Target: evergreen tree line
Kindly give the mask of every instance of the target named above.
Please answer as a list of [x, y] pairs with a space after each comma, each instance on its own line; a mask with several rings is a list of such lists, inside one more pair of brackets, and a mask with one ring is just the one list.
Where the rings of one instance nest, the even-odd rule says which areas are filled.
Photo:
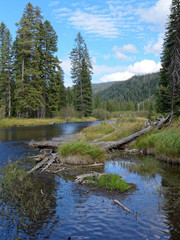
[[[118, 82], [113, 83], [111, 86], [103, 90], [104, 91], [99, 91], [94, 97], [94, 108], [101, 108], [106, 110], [110, 112], [119, 111], [127, 111], [148, 110], [153, 104], [153, 108], [155, 108], [155, 92], [158, 86], [159, 82], [159, 73], [154, 73], [152, 74], [148, 74], [141, 76], [135, 76], [130, 79], [126, 81]], [[96, 91], [95, 85], [94, 87], [93, 85], [94, 91]]]
[[162, 67], [160, 73], [160, 82], [159, 87], [157, 91], [157, 110], [162, 113], [168, 113], [170, 112], [180, 116], [180, 0], [172, 0], [171, 11], [168, 22], [166, 28], [165, 38], [163, 47], [162, 58], [161, 56]]
[[30, 3], [28, 3], [25, 8], [22, 16], [20, 20], [17, 24], [17, 31], [15, 40], [12, 43], [12, 38], [10, 32], [4, 23], [2, 22], [0, 26], [0, 117], [9, 117], [13, 116], [22, 117], [33, 117], [42, 118], [55, 116], [61, 109], [69, 104], [73, 104], [76, 110], [80, 112], [84, 116], [90, 115], [92, 111], [92, 99], [91, 80], [92, 68], [86, 44], [79, 32], [77, 39], [75, 39], [75, 46], [70, 55], [72, 63], [72, 76], [74, 85], [72, 90], [69, 88], [65, 90], [63, 78], [63, 71], [60, 65], [59, 59], [55, 55], [57, 51], [57, 44], [58, 38], [56, 33], [49, 21], [43, 19], [39, 7], [35, 7]]

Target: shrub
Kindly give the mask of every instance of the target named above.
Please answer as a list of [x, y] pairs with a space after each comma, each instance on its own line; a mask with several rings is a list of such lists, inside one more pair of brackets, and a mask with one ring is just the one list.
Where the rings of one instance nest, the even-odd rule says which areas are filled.
[[110, 119], [111, 115], [110, 112], [107, 111], [103, 109], [97, 108], [98, 109], [94, 109], [92, 113], [92, 116], [100, 120]]

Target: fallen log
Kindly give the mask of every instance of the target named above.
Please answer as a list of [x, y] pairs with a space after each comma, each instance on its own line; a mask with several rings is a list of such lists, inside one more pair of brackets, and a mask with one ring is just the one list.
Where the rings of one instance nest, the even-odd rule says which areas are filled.
[[57, 154], [53, 154], [50, 156], [52, 156], [45, 167], [41, 170], [41, 172], [45, 171], [49, 166], [50, 168], [50, 166], [57, 158]]
[[113, 201], [114, 203], [119, 205], [120, 206], [126, 211], [133, 215], [134, 215], [132, 211], [131, 211], [126, 207], [119, 201], [115, 199]]
[[92, 173], [84, 174], [76, 176], [75, 182], [78, 183], [84, 183], [84, 179], [88, 177], [97, 177], [98, 178], [103, 175], [106, 175], [108, 173], [102, 173], [94, 172], [90, 172]]
[[124, 145], [132, 141], [141, 135], [142, 135], [150, 131], [150, 130], [154, 127], [150, 126], [133, 134], [127, 137], [117, 141], [100, 142], [93, 143], [103, 148], [107, 151], [111, 151], [113, 149], [122, 149], [123, 145]]

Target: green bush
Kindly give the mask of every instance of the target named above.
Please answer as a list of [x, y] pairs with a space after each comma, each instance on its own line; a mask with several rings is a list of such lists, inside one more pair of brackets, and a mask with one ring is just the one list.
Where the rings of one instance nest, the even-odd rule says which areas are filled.
[[94, 109], [92, 113], [92, 116], [99, 120], [101, 120], [110, 119], [111, 117], [111, 116], [110, 112], [100, 108], [96, 108], [98, 109]]

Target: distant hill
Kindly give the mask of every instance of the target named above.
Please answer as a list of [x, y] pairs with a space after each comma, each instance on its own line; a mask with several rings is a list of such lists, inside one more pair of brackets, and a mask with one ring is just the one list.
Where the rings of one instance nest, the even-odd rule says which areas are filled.
[[99, 92], [104, 90], [110, 87], [114, 84], [118, 82], [116, 81], [112, 81], [114, 82], [108, 82], [102, 83], [92, 84], [92, 89], [93, 95], [95, 95]]
[[95, 84], [93, 84], [93, 90], [94, 96], [98, 91], [99, 93], [101, 102], [102, 101], [106, 101], [107, 99], [111, 100], [115, 100], [119, 102], [127, 102], [125, 101], [139, 102], [143, 101], [148, 98], [154, 95], [159, 83], [159, 73], [155, 73], [151, 74], [148, 74], [139, 76], [135, 76], [130, 79], [125, 81], [114, 82]]

